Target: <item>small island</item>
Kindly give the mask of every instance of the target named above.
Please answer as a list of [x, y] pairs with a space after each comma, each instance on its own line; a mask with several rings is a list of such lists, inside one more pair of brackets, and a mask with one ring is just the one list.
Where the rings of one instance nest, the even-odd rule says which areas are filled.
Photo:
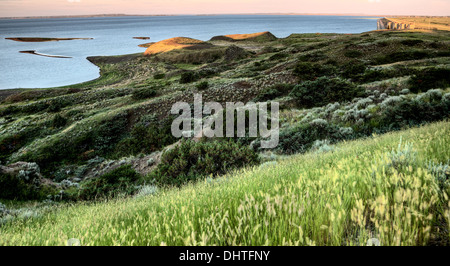
[[4, 38], [7, 40], [11, 40], [21, 42], [45, 42], [58, 41], [77, 40], [91, 40], [94, 38], [49, 38], [31, 37], [12, 37], [8, 38]]
[[55, 58], [72, 58], [72, 57], [57, 55], [51, 55], [39, 53], [34, 50], [27, 50], [25, 51], [18, 51], [21, 53], [31, 54], [36, 55], [48, 57]]

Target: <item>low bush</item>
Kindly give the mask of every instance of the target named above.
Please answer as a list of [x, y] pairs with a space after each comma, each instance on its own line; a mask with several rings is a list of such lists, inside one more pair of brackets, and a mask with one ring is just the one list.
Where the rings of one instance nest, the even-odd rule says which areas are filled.
[[10, 155], [17, 151], [38, 136], [41, 130], [37, 127], [27, 127], [19, 132], [11, 134], [0, 136], [0, 161], [4, 162], [8, 159]]
[[294, 85], [282, 83], [281, 83], [274, 85], [267, 88], [262, 91], [254, 100], [256, 102], [263, 102], [272, 100], [278, 97], [280, 97], [289, 94], [289, 92], [293, 89]]
[[129, 195], [134, 193], [137, 189], [136, 182], [140, 180], [141, 176], [129, 165], [123, 165], [110, 172], [103, 175], [98, 178], [87, 181], [82, 185], [78, 195], [78, 199], [83, 200], [92, 200], [110, 198], [122, 194]]
[[54, 128], [59, 128], [64, 127], [67, 123], [67, 118], [64, 117], [59, 114], [56, 114], [53, 118], [51, 122], [51, 126]]
[[415, 69], [412, 69], [404, 66], [398, 65], [395, 66], [391, 68], [373, 69], [367, 69], [359, 76], [358, 81], [365, 83], [383, 80], [392, 78], [397, 77], [399, 77], [411, 75], [417, 72]]
[[122, 139], [117, 145], [115, 149], [116, 157], [132, 155], [136, 155], [140, 153], [151, 153], [175, 142], [176, 140], [171, 133], [171, 126], [172, 120], [169, 118], [158, 121], [155, 119], [150, 119], [150, 121], [142, 121], [134, 125], [129, 136]]
[[341, 66], [341, 76], [345, 78], [352, 79], [350, 80], [356, 81], [360, 80], [363, 74], [366, 70], [366, 65], [357, 61], [353, 61]]
[[333, 65], [325, 64], [326, 65], [318, 64], [314, 64], [310, 63], [300, 62], [294, 68], [293, 73], [298, 77], [300, 81], [311, 80], [313, 80], [319, 77], [325, 76], [329, 76], [335, 74], [336, 70], [336, 69]]
[[440, 88], [444, 89], [450, 86], [450, 69], [446, 68], [436, 68], [428, 68], [422, 71], [417, 71], [417, 73], [410, 78], [409, 82], [410, 91], [415, 93], [420, 92], [424, 92], [430, 89], [436, 88]]
[[40, 165], [43, 173], [48, 174], [53, 170], [61, 165], [61, 162], [68, 163], [76, 163], [88, 160], [96, 156], [109, 157], [115, 149], [117, 143], [127, 134], [128, 120], [128, 113], [123, 113], [114, 116], [108, 117], [98, 122], [88, 130], [81, 130], [74, 134], [68, 134], [63, 137], [51, 139], [37, 149], [32, 152], [28, 152], [21, 155], [17, 160], [35, 162]]
[[40, 178], [41, 178], [39, 166], [35, 163], [23, 163], [18, 170], [20, 170], [16, 173], [4, 173], [0, 172], [0, 199], [17, 200], [40, 200], [45, 199], [49, 195], [56, 194], [56, 188], [42, 184]]
[[161, 162], [155, 171], [150, 174], [147, 178], [156, 180], [157, 183], [164, 185], [178, 185], [204, 177], [212, 175], [216, 176], [224, 174], [231, 170], [238, 168], [257, 164], [259, 160], [257, 154], [247, 146], [243, 146], [232, 141], [214, 141], [210, 142], [206, 141], [195, 142], [191, 140], [184, 140], [181, 144], [166, 152], [162, 155]]
[[196, 88], [200, 90], [204, 90], [208, 88], [209, 87], [209, 83], [206, 81], [205, 81], [198, 83], [196, 86]]
[[186, 72], [182, 73], [180, 79], [180, 83], [184, 84], [193, 82], [199, 79], [199, 77], [196, 72], [191, 71]]
[[268, 59], [272, 61], [283, 59], [289, 56], [287, 53], [283, 52], [278, 52], [280, 53], [277, 53], [273, 55]]
[[321, 77], [314, 81], [306, 81], [295, 86], [291, 92], [291, 95], [296, 99], [297, 103], [300, 107], [313, 107], [325, 105], [329, 103], [349, 101], [356, 97], [361, 95], [364, 93], [363, 89], [348, 81], [338, 78], [333, 78]]
[[158, 74], [154, 74], [153, 78], [156, 79], [161, 79], [165, 78], [165, 74], [163, 73], [156, 73]]
[[353, 133], [345, 130], [336, 125], [330, 124], [327, 121], [320, 119], [307, 124], [302, 124], [298, 126], [281, 131], [279, 138], [279, 144], [275, 150], [281, 153], [288, 154], [303, 153], [311, 149], [317, 140], [328, 140], [329, 145], [330, 144], [347, 139], [350, 139], [354, 137]]
[[402, 45], [411, 46], [415, 46], [415, 45], [423, 43], [425, 41], [418, 39], [408, 39], [404, 40], [400, 41], [400, 42]]
[[16, 177], [12, 175], [0, 173], [0, 199], [19, 200], [30, 200], [38, 198], [39, 194], [36, 191], [35, 187], [31, 184], [26, 183], [25, 180]]
[[363, 53], [357, 50], [345, 50], [344, 52], [344, 56], [348, 57], [349, 58], [357, 58], [362, 56], [363, 54]]
[[374, 59], [373, 63], [379, 65], [384, 64], [388, 64], [403, 61], [414, 60], [418, 60], [428, 58], [431, 56], [427, 51], [417, 50], [413, 50], [411, 51], [407, 51], [395, 52], [382, 56], [380, 56]]
[[155, 88], [151, 87], [147, 87], [143, 88], [138, 88], [133, 90], [132, 94], [132, 98], [135, 100], [141, 100], [151, 98], [157, 95], [157, 91]]

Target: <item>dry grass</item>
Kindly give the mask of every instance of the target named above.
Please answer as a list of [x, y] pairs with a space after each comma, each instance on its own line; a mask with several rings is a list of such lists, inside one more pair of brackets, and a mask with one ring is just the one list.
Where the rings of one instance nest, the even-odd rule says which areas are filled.
[[170, 51], [178, 49], [181, 49], [194, 46], [205, 43], [203, 41], [185, 37], [175, 37], [158, 42], [151, 45], [149, 47], [144, 53], [144, 55], [151, 55]]
[[386, 18], [389, 20], [396, 23], [400, 23], [407, 24], [412, 23], [415, 25], [415, 29], [432, 30], [439, 30], [450, 31], [450, 17], [395, 17], [393, 18]]
[[261, 36], [262, 36], [269, 33], [267, 30], [266, 32], [262, 32], [247, 34], [237, 34], [225, 35], [225, 37], [231, 38], [235, 40], [243, 40], [247, 39], [254, 38]]

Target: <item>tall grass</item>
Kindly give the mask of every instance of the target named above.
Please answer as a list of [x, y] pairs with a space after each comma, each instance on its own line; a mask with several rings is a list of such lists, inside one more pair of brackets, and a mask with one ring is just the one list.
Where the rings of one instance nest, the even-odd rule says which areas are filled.
[[41, 217], [13, 221], [0, 226], [0, 245], [65, 245], [67, 240], [73, 238], [79, 239], [82, 245], [365, 245], [370, 238], [377, 238], [382, 245], [430, 245], [439, 239], [448, 242], [450, 213], [449, 188], [440, 189], [436, 180], [427, 169], [428, 163], [447, 163], [450, 156], [450, 122], [442, 122], [423, 127], [345, 143], [336, 146], [334, 152], [322, 153], [311, 153], [289, 157], [276, 163], [240, 171], [218, 179], [210, 179], [178, 189], [169, 189], [144, 197], [114, 200], [95, 204], [76, 204]]

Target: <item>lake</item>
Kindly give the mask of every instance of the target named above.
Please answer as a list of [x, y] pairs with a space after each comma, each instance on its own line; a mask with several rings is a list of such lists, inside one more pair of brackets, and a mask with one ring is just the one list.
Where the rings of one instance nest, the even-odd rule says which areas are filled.
[[[117, 55], [144, 52], [145, 48], [137, 47], [142, 43], [159, 41], [168, 38], [181, 36], [194, 38], [207, 41], [212, 37], [218, 35], [269, 31], [278, 37], [286, 37], [293, 33], [360, 33], [377, 29], [376, 20], [368, 17], [342, 16], [301, 16], [279, 15], [217, 15], [215, 16], [160, 16], [146, 17], [138, 16], [83, 18], [18, 19], [0, 19], [0, 89], [23, 88], [40, 88], [53, 87], [74, 84], [94, 79], [99, 77], [99, 69], [88, 61], [85, 57], [104, 55]], [[95, 38], [91, 40], [74, 40], [54, 42], [18, 42], [4, 39], [10, 37], [40, 37], [63, 38]], [[52, 58], [22, 53], [18, 51], [34, 50], [38, 53], [52, 55], [59, 55], [72, 58]], [[137, 40], [132, 37], [151, 37], [151, 40]]]

